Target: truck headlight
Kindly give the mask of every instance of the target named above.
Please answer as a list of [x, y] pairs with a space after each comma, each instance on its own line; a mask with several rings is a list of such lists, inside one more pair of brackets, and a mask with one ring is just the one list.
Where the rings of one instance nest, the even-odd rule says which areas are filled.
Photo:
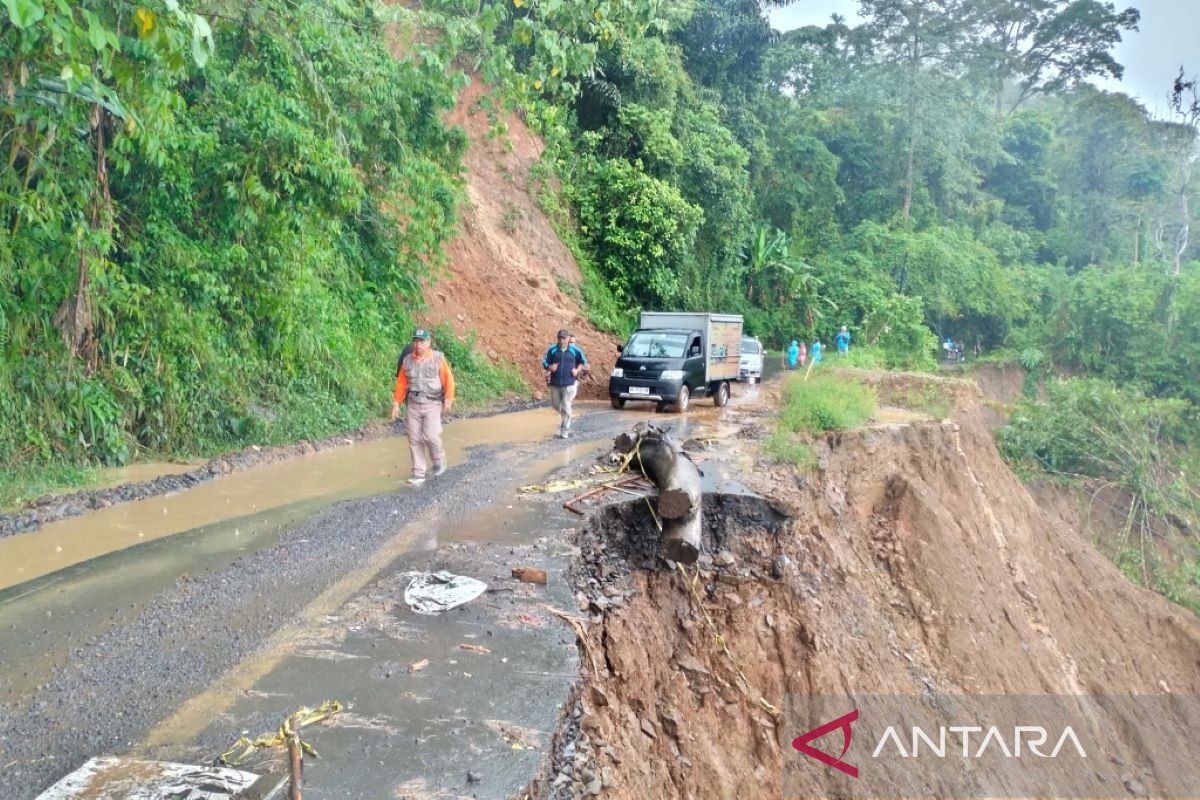
[[684, 376], [684, 372], [681, 370], [664, 370], [661, 374], [661, 378], [664, 380], [682, 380]]
[[616, 367], [611, 370], [611, 377], [618, 378], [623, 377], [623, 368]]

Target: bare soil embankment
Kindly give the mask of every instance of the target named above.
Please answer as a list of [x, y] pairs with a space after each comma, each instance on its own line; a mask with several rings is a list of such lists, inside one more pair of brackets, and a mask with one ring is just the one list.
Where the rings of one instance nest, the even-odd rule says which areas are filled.
[[591, 361], [593, 378], [581, 385], [580, 396], [607, 398], [607, 376], [616, 360], [616, 337], [597, 331], [580, 309], [578, 288], [583, 278], [571, 251], [561, 242], [550, 219], [542, 211], [535, 196], [531, 173], [545, 146], [516, 113], [500, 114], [506, 134], [491, 137], [492, 123], [481, 104], [488, 91], [477, 76], [464, 92], [446, 122], [462, 126], [470, 140], [464, 161], [467, 201], [460, 210], [459, 235], [448, 244], [449, 274], [425, 290], [430, 322], [445, 322], [461, 334], [475, 332], [479, 349], [492, 361], [514, 365], [534, 391], [544, 391], [544, 375], [540, 368], [542, 356], [560, 328], [570, 329]]
[[[786, 709], [787, 698], [806, 695], [1043, 694], [1194, 693], [1200, 691], [1200, 624], [1192, 614], [1131, 583], [1068, 522], [1043, 509], [1002, 460], [984, 418], [978, 390], [965, 381], [937, 381], [939, 391], [953, 399], [951, 420], [877, 425], [829, 434], [817, 442], [819, 469], [811, 475], [760, 461], [746, 482], [769, 501], [715, 508], [706, 525], [706, 559], [694, 595], [686, 578], [650, 558], [657, 537], [643, 504], [599, 514], [581, 535], [582, 565], [575, 576], [581, 599], [593, 612], [583, 657], [585, 680], [547, 773], [534, 786], [535, 796], [571, 797], [602, 789], [606, 797], [763, 798], [824, 795], [818, 769], [785, 787], [785, 772], [799, 758], [787, 743], [811, 725], [766, 711], [759, 698]], [[1096, 768], [1114, 771], [1114, 789], [1156, 768], [1150, 753], [1135, 764], [1097, 758]], [[929, 379], [876, 376], [883, 403]], [[732, 661], [714, 643], [714, 632], [725, 639]]]

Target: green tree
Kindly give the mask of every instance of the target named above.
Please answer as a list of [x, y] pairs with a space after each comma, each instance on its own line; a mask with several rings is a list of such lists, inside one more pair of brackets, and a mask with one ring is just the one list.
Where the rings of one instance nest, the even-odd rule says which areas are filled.
[[705, 216], [701, 209], [688, 203], [678, 191], [666, 183], [645, 174], [640, 165], [621, 160], [586, 156], [570, 194], [578, 210], [581, 233], [619, 301], [649, 309], [670, 309], [678, 303], [684, 290], [680, 276], [689, 258], [697, 230]]
[[901, 214], [906, 223], [910, 217], [916, 178], [916, 155], [919, 142], [931, 128], [931, 113], [937, 88], [947, 86], [947, 79], [955, 75], [962, 61], [961, 45], [967, 41], [970, 5], [964, 0], [860, 0], [860, 12], [867, 20], [864, 26], [876, 43], [879, 53], [894, 72], [893, 84], [903, 95], [904, 119], [906, 128], [903, 162], [903, 196]]
[[1110, 50], [1121, 41], [1122, 31], [1136, 31], [1141, 14], [1134, 7], [1118, 12], [1112, 3], [1095, 0], [978, 0], [973, 11], [980, 34], [978, 61], [983, 73], [993, 81], [996, 113], [1003, 113], [1005, 102], [1005, 82], [1016, 81], [1017, 89], [1007, 109], [1010, 113], [1032, 97], [1071, 87], [1092, 75], [1120, 79], [1124, 69], [1113, 57]]

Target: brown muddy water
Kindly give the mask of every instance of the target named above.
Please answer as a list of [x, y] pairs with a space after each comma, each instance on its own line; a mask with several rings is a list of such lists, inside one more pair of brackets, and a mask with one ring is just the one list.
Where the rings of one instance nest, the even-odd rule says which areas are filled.
[[[241, 518], [254, 519], [267, 512], [298, 504], [328, 505], [336, 501], [390, 491], [403, 487], [412, 467], [405, 437], [391, 437], [313, 453], [223, 476], [180, 493], [125, 503], [46, 525], [39, 530], [0, 539], [0, 591], [126, 548], [187, 531]], [[444, 442], [450, 467], [462, 461], [466, 447], [545, 438], [556, 428], [557, 417], [540, 408], [506, 415], [454, 421], [445, 427]], [[241, 526], [234, 525], [229, 532], [235, 540], [242, 535]]]
[[109, 488], [131, 483], [137, 483], [152, 480], [159, 477], [186, 473], [202, 465], [204, 461], [187, 461], [183, 462], [150, 462], [133, 464], [121, 467], [101, 469], [94, 483], [87, 488]]

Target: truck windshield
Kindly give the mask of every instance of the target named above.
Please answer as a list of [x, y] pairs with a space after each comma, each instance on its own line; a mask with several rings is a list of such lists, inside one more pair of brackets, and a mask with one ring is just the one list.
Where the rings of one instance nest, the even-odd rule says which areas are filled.
[[639, 331], [632, 335], [623, 352], [623, 356], [650, 358], [683, 358], [688, 336], [683, 333], [671, 333], [648, 331]]
[[743, 354], [749, 354], [754, 355], [760, 352], [757, 340], [750, 338], [743, 338], [741, 345]]

